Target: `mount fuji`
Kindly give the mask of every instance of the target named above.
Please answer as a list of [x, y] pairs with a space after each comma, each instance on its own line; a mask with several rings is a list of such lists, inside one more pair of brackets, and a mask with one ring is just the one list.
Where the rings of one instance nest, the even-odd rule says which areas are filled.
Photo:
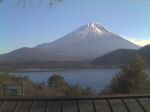
[[88, 24], [83, 26], [77, 29], [65, 36], [53, 42], [49, 43], [42, 44], [37, 46], [37, 48], [39, 48], [43, 50], [48, 53], [51, 57], [51, 59], [56, 60], [78, 61], [87, 61], [92, 60], [98, 56], [101, 56], [112, 51], [119, 49], [139, 49], [140, 47], [132, 43], [118, 35], [117, 35], [106, 29], [106, 28], [99, 24], [94, 23], [90, 23]]
[[33, 61], [31, 60], [38, 61], [86, 61], [90, 61], [105, 54], [113, 51], [119, 49], [137, 49], [141, 48], [137, 45], [125, 39], [118, 35], [111, 32], [101, 25], [96, 23], [91, 23], [84, 25], [63, 37], [59, 39], [49, 43], [40, 44], [33, 48], [22, 48], [18, 49], [6, 54], [0, 55], [0, 61], [3, 62], [8, 61], [6, 62], [10, 62]]

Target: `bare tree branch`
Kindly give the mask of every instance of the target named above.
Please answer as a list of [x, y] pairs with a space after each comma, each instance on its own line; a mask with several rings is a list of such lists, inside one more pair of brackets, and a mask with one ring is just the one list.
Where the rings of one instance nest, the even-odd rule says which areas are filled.
[[12, 3], [16, 4], [16, 5], [24, 7], [31, 6], [39, 6], [45, 4], [43, 5], [48, 5], [50, 7], [54, 6], [59, 3], [63, 1], [64, 0], [10, 0], [12, 1], [8, 0], [0, 0], [0, 4], [4, 3], [2, 2]]

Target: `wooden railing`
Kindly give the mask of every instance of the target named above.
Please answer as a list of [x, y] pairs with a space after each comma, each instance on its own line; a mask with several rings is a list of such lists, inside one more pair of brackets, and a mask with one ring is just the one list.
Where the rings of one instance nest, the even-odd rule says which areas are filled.
[[[133, 109], [130, 108], [126, 100], [129, 99], [133, 99], [137, 104], [140, 109], [144, 112], [150, 112], [150, 110], [146, 109], [144, 103], [141, 102], [141, 99], [146, 99], [150, 100], [150, 95], [150, 94], [147, 94], [143, 95], [117, 95], [107, 96], [89, 97], [35, 97], [37, 96], [31, 97], [0, 97], [0, 112], [3, 112], [4, 110], [8, 110], [10, 103], [7, 102], [11, 102], [13, 104], [14, 101], [15, 103], [15, 104], [12, 111], [9, 112], [22, 112], [18, 110], [18, 109], [21, 104], [22, 103], [26, 101], [30, 101], [31, 103], [29, 108], [27, 112], [33, 112], [34, 109], [32, 108], [35, 106], [35, 102], [45, 102], [44, 106], [40, 108], [43, 108], [44, 112], [49, 112], [49, 101], [54, 102], [52, 101], [56, 101], [60, 102], [60, 107], [59, 105], [60, 111], [61, 112], [65, 112], [64, 109], [67, 106], [64, 106], [64, 102], [69, 101], [74, 101], [75, 103], [77, 112], [82, 112], [81, 105], [80, 107], [81, 103], [79, 102], [84, 101], [90, 101], [93, 109], [91, 110], [94, 112], [99, 112], [98, 109], [98, 105], [94, 102], [101, 100], [105, 101], [107, 104], [107, 106], [110, 111], [111, 112], [115, 112], [114, 108], [111, 101], [114, 100], [120, 100], [122, 104], [127, 112], [133, 112]], [[150, 101], [149, 102], [149, 107], [150, 105]], [[52, 111], [55, 112], [55, 111], [56, 110]], [[84, 105], [86, 105], [85, 103]], [[42, 110], [41, 112], [43, 112]], [[38, 109], [38, 106], [37, 107]]]

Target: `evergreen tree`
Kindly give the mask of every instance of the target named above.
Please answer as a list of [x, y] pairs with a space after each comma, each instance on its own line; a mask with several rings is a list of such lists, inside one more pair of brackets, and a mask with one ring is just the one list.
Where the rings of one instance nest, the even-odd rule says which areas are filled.
[[82, 90], [82, 96], [91, 96], [95, 95], [95, 91], [94, 90], [93, 91], [91, 87], [87, 86], [86, 87], [86, 88]]
[[113, 78], [110, 85], [106, 87], [102, 93], [122, 94], [137, 93], [146, 93], [150, 92], [150, 80], [146, 74], [144, 70], [145, 70], [145, 64], [143, 60], [140, 56], [136, 55], [132, 61], [131, 59], [131, 61], [127, 66], [122, 69], [122, 71]]
[[54, 88], [58, 88], [63, 86], [67, 86], [69, 84], [65, 81], [64, 77], [63, 77], [59, 75], [56, 74], [52, 75], [50, 78], [49, 76], [48, 83], [49, 87]]
[[69, 84], [65, 81], [64, 77], [63, 77], [59, 75], [55, 74], [53, 75], [50, 77], [49, 77], [48, 81], [48, 85], [54, 92], [55, 93], [59, 94], [60, 95], [64, 95], [68, 93], [69, 89]]
[[69, 94], [71, 96], [81, 96], [82, 90], [80, 86], [81, 85], [76, 84], [74, 85], [70, 85]]

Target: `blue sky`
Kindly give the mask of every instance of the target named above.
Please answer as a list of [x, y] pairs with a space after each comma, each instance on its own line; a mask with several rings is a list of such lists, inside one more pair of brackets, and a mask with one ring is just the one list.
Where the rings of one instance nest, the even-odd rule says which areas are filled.
[[50, 42], [55, 40], [65, 35], [75, 29], [83, 25], [91, 22], [100, 23], [104, 26], [109, 29], [113, 32], [123, 36], [134, 42], [138, 44], [150, 43], [150, 0], [65, 0], [62, 2], [51, 8], [48, 8], [46, 3], [40, 6], [30, 7], [25, 8], [20, 6], [15, 6], [14, 3], [7, 3], [11, 0], [8, 0], [0, 5], [0, 54], [5, 53], [18, 48], [25, 47], [33, 47], [41, 43]]

